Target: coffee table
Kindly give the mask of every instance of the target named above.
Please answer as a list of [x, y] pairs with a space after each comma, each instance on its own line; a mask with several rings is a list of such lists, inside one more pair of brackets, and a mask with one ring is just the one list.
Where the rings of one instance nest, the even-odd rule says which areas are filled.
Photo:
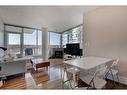
[[31, 62], [33, 67], [35, 71], [38, 71], [39, 68], [44, 68], [45, 67], [48, 72], [48, 70], [50, 65], [50, 61], [48, 60], [44, 60], [41, 58], [37, 58], [35, 59], [31, 59]]

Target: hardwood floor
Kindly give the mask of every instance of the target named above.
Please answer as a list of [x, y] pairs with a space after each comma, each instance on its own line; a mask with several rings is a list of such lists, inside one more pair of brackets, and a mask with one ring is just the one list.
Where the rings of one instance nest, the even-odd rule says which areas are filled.
[[56, 59], [52, 60], [51, 61], [50, 71], [48, 73], [45, 69], [41, 69], [37, 72], [36, 72], [32, 69], [28, 70], [25, 74], [25, 76], [18, 76], [14, 78], [12, 78], [8, 80], [6, 80], [4, 84], [0, 89], [35, 89], [37, 88], [38, 90], [38, 87], [43, 89], [52, 88], [53, 90], [54, 86], [57, 86], [55, 85], [60, 84], [61, 81], [59, 80], [61, 80], [60, 71], [59, 65], [62, 64], [62, 60], [60, 59], [58, 59], [54, 60]]
[[15, 79], [11, 79], [6, 81], [5, 82], [1, 89], [25, 89], [26, 87], [26, 82], [24, 77], [16, 77]]
[[[54, 60], [51, 60], [51, 62], [50, 71], [48, 72], [43, 69], [41, 69], [37, 72], [36, 72], [32, 69], [28, 70], [25, 74], [25, 76], [18, 76], [15, 78], [9, 79], [11, 80], [6, 80], [4, 84], [1, 88], [2, 89], [62, 89], [61, 75], [60, 70], [60, 64], [62, 64], [62, 60], [58, 59]], [[127, 85], [119, 84], [117, 82], [114, 86], [114, 82], [109, 80], [107, 80], [107, 84], [105, 89], [127, 89]], [[80, 85], [81, 83], [83, 86], [83, 82], [80, 81]]]

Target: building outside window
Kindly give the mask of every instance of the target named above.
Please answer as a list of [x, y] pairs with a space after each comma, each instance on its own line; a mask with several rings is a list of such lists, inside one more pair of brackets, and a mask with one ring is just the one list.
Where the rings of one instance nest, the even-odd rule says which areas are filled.
[[65, 49], [66, 48], [66, 44], [71, 43], [80, 43], [80, 48], [82, 48], [82, 39], [83, 41], [82, 33], [83, 29], [82, 31], [82, 25], [77, 27], [64, 32], [63, 34], [62, 32], [62, 45]]
[[68, 32], [64, 32], [62, 35], [62, 44], [63, 48], [66, 48], [66, 44], [68, 43]]

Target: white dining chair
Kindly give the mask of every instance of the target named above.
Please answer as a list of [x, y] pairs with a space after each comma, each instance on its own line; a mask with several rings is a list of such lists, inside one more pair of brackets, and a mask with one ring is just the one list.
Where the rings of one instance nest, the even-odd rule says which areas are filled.
[[[88, 85], [87, 89], [89, 89], [89, 87], [95, 88], [96, 89], [100, 89], [104, 88], [104, 87], [106, 84], [107, 83], [105, 79], [106, 69], [107, 71], [107, 66], [103, 67], [95, 71], [94, 75], [87, 74], [89, 75], [85, 76], [80, 76], [79, 78]], [[103, 77], [102, 78], [102, 76], [103, 76]]]
[[119, 82], [120, 84], [119, 77], [119, 70], [118, 65], [119, 59], [115, 60], [114, 60], [112, 64], [109, 68], [109, 70], [107, 74], [106, 75], [107, 78], [110, 74], [111, 75], [115, 85], [115, 75], [117, 79], [118, 84]]
[[[63, 79], [62, 77], [63, 83], [64, 84], [67, 82], [69, 82], [71, 89], [73, 89], [77, 86], [76, 83], [76, 82], [78, 79], [80, 71], [79, 69], [75, 67], [70, 67], [69, 65], [69, 67], [66, 65], [65, 64], [64, 70]], [[65, 77], [66, 76], [67, 78], [68, 79], [64, 81]], [[66, 75], [64, 74], [66, 73]]]

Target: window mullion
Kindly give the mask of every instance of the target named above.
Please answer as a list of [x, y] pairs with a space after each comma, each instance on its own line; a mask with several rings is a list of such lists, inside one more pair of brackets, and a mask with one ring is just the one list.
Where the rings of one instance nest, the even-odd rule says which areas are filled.
[[20, 45], [21, 43], [20, 48], [21, 56], [23, 57], [24, 44], [24, 28], [22, 28], [21, 36], [21, 40]]
[[36, 30], [36, 51], [35, 49], [37, 56], [38, 54], [39, 45], [38, 40], [38, 30]]

